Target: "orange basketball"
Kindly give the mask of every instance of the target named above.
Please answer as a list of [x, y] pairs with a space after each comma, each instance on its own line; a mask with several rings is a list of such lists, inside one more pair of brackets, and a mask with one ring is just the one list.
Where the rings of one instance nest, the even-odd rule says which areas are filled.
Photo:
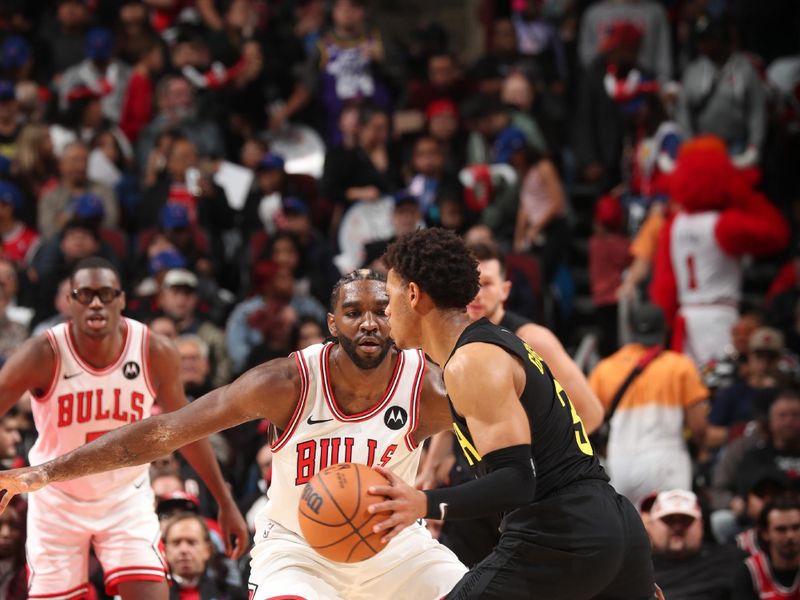
[[380, 501], [382, 497], [369, 494], [367, 489], [373, 485], [385, 485], [389, 482], [375, 470], [362, 464], [342, 463], [328, 467], [320, 472], [305, 485], [298, 507], [298, 517], [302, 532], [308, 544], [323, 556], [333, 561], [351, 563], [364, 560], [377, 554], [385, 545], [380, 542], [381, 534], [372, 533], [372, 527], [389, 516], [389, 512], [369, 514], [366, 507]]

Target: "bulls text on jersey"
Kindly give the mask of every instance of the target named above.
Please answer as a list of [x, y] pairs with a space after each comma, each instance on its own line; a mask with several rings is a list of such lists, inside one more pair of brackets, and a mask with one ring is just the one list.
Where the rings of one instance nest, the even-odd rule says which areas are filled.
[[114, 388], [109, 395], [104, 395], [104, 389], [98, 389], [62, 394], [57, 397], [58, 411], [57, 427], [66, 427], [76, 423], [86, 423], [93, 420], [95, 421], [110, 420], [128, 423], [144, 419], [145, 394], [136, 391], [130, 392], [130, 412], [121, 408], [126, 403], [122, 403], [122, 390]]
[[[353, 462], [352, 458], [355, 441], [354, 437], [332, 437], [307, 440], [296, 444], [297, 470], [296, 474], [295, 485], [300, 486], [311, 480], [316, 473], [333, 464]], [[397, 444], [390, 444], [384, 448], [379, 448], [377, 439], [366, 439], [367, 456], [366, 465], [371, 467], [376, 463], [384, 467], [388, 464], [397, 448]]]

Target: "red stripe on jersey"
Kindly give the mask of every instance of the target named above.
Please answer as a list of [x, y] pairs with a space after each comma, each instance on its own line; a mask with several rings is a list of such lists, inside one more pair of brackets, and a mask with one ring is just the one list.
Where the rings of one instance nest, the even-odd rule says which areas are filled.
[[327, 344], [320, 354], [320, 364], [323, 381], [323, 394], [330, 409], [336, 419], [343, 422], [361, 422], [373, 417], [386, 407], [391, 400], [398, 386], [405, 365], [405, 356], [403, 351], [399, 352], [393, 375], [382, 399], [374, 406], [357, 414], [347, 415], [340, 410], [336, 402], [330, 380], [330, 375], [328, 365], [328, 357], [334, 344]]
[[135, 571], [137, 572], [142, 571], [146, 571], [160, 574], [164, 574], [166, 571], [163, 566], [143, 565], [131, 565], [110, 570], [105, 575], [104, 580], [107, 582], [121, 575]]
[[28, 599], [35, 599], [39, 598], [43, 599], [62, 600], [70, 600], [79, 598], [88, 593], [88, 583], [84, 583], [69, 590], [55, 593], [41, 594], [29, 594]]
[[66, 323], [66, 336], [67, 346], [74, 359], [84, 370], [93, 375], [105, 375], [119, 367], [127, 352], [131, 337], [130, 326], [126, 319], [123, 318], [124, 330], [123, 336], [124, 336], [122, 347], [118, 356], [110, 365], [100, 369], [93, 367], [86, 362], [79, 354], [73, 338], [71, 329], [72, 321]]
[[297, 427], [305, 407], [307, 394], [309, 387], [309, 379], [308, 368], [301, 350], [293, 353], [296, 361], [301, 380], [301, 390], [295, 410], [284, 432], [276, 439], [272, 446], [273, 453], [279, 451], [291, 437]]
[[142, 573], [138, 574], [122, 575], [106, 582], [105, 586], [105, 590], [107, 594], [114, 596], [118, 594], [118, 588], [119, 584], [131, 581], [142, 581], [159, 582], [166, 581], [166, 573], [157, 574], [151, 574]]
[[43, 402], [48, 400], [56, 389], [58, 381], [60, 377], [61, 361], [57, 341], [52, 330], [46, 330], [45, 333], [54, 353], [55, 360], [55, 364], [51, 380], [45, 393], [40, 398], [32, 394], [32, 397], [39, 401]]
[[156, 392], [150, 376], [150, 364], [149, 352], [150, 330], [148, 326], [143, 326], [143, 331], [141, 347], [142, 367], [143, 377], [148, 391], [154, 399], [157, 396]]
[[427, 368], [425, 357], [423, 352], [418, 350], [419, 363], [415, 377], [415, 381], [411, 399], [410, 422], [407, 432], [404, 438], [407, 448], [412, 452], [418, 445], [414, 439], [413, 435], [417, 428], [419, 422], [420, 400], [424, 378]]

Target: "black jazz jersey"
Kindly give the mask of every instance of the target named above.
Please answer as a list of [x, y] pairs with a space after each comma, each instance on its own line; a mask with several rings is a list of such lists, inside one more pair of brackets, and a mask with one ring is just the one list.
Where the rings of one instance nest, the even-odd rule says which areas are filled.
[[[531, 447], [536, 477], [535, 501], [539, 501], [555, 491], [577, 481], [589, 479], [609, 480], [595, 455], [579, 417], [566, 393], [537, 352], [510, 331], [483, 318], [469, 325], [462, 333], [455, 345], [453, 352], [466, 344], [479, 342], [493, 344], [520, 358], [525, 372], [526, 382], [520, 399], [528, 418], [532, 439]], [[457, 440], [468, 462], [478, 476], [483, 474], [480, 455], [477, 451], [465, 419], [456, 412], [451, 400], [450, 408], [454, 421], [453, 425]], [[487, 403], [493, 398], [486, 398]]]

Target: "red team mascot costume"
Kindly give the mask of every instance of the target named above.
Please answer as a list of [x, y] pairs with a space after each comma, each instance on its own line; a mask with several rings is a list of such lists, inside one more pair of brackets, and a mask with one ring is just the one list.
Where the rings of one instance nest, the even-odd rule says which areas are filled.
[[788, 243], [790, 231], [782, 215], [753, 185], [758, 175], [738, 170], [732, 165], [722, 140], [711, 136], [702, 136], [682, 145], [670, 184], [671, 198], [675, 210], [662, 231], [656, 255], [650, 292], [653, 302], [662, 307], [672, 327], [673, 348], [690, 356], [699, 365], [722, 353], [730, 342], [730, 330], [738, 315], [742, 283], [741, 257], [745, 255], [763, 256], [781, 251]]

